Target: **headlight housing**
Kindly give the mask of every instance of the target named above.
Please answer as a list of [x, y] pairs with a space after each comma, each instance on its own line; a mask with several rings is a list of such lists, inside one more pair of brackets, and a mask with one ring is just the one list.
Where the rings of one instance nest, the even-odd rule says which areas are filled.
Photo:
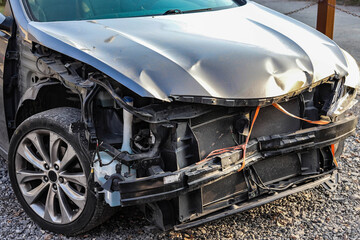
[[358, 101], [355, 99], [357, 95], [357, 90], [354, 88], [348, 87], [344, 85], [342, 85], [342, 89], [338, 91], [340, 91], [338, 97], [333, 99], [333, 102], [327, 114], [331, 119], [333, 119], [342, 114], [346, 111], [354, 106]]
[[342, 114], [347, 110], [353, 107], [358, 101], [356, 100], [357, 92], [360, 88], [360, 71], [356, 61], [350, 54], [343, 50], [342, 50], [344, 55], [346, 58], [348, 66], [348, 73], [343, 84], [338, 84], [336, 91], [336, 95], [333, 99], [331, 106], [326, 115], [333, 119]]

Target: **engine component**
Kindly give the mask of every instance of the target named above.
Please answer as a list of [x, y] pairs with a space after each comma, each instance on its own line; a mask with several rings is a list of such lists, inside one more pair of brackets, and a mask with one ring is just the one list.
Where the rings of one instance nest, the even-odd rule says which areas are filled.
[[127, 181], [136, 179], [136, 171], [130, 167], [122, 165], [121, 163], [105, 151], [102, 151], [97, 154], [97, 157], [94, 162], [94, 178], [95, 182], [99, 183], [104, 189], [103, 191], [105, 195], [104, 197], [106, 202], [112, 207], [121, 206], [121, 202], [120, 193], [112, 190], [110, 185], [105, 184], [109, 182], [110, 178], [116, 179], [116, 181]]
[[[116, 174], [116, 166], [118, 163], [117, 161], [113, 161], [113, 159], [110, 155], [105, 152], [100, 152], [97, 159], [95, 159], [94, 168], [94, 178], [95, 182], [99, 183], [101, 186], [106, 183], [108, 177], [114, 174]], [[106, 203], [107, 203], [112, 207], [120, 206], [120, 193], [118, 192], [114, 192], [104, 190], [104, 196]]]
[[140, 153], [143, 152], [148, 152], [154, 145], [156, 140], [154, 135], [151, 131], [150, 129], [142, 129], [134, 136], [133, 143], [133, 150]]
[[[123, 138], [123, 144], [121, 150], [123, 152], [125, 151], [131, 154], [132, 152], [131, 146], [130, 145], [130, 141], [132, 137], [132, 128], [133, 114], [124, 109], [123, 112], [123, 121], [124, 125]], [[125, 97], [124, 100], [128, 105], [133, 106], [133, 99], [130, 97]]]

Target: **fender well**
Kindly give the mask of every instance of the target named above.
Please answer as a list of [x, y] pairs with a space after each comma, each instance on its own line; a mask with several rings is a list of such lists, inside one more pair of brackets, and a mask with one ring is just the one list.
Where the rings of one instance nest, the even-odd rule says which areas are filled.
[[81, 108], [80, 99], [78, 95], [72, 92], [66, 88], [59, 82], [44, 82], [46, 83], [39, 84], [32, 87], [27, 90], [21, 99], [16, 114], [15, 120], [16, 128], [25, 120], [35, 114], [51, 109], [61, 107], [68, 107]]

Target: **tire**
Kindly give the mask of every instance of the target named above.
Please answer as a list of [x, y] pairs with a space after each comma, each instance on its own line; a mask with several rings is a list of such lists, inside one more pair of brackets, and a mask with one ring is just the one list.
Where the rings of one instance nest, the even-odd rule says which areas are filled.
[[30, 218], [42, 228], [57, 233], [68, 235], [76, 235], [87, 231], [95, 227], [111, 217], [113, 212], [103, 201], [88, 189], [88, 180], [90, 173], [90, 158], [89, 153], [84, 151], [79, 140], [79, 134], [71, 133], [71, 124], [80, 120], [80, 110], [72, 108], [55, 108], [35, 115], [24, 121], [15, 132], [11, 139], [9, 153], [9, 173], [13, 189], [20, 203]]

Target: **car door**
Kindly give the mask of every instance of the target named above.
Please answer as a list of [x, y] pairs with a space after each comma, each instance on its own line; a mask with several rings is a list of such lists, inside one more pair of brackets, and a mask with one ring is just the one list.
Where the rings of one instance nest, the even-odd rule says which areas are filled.
[[[1, 156], [6, 157], [8, 148], [9, 146], [9, 142], [5, 112], [4, 99], [4, 72], [5, 60], [8, 44], [10, 37], [10, 32], [5, 30], [0, 30], [0, 154]], [[11, 15], [11, 13], [8, 3], [6, 5], [5, 15]], [[1, 17], [0, 15], [0, 22], [4, 22], [3, 21], [5, 17], [3, 14]]]

